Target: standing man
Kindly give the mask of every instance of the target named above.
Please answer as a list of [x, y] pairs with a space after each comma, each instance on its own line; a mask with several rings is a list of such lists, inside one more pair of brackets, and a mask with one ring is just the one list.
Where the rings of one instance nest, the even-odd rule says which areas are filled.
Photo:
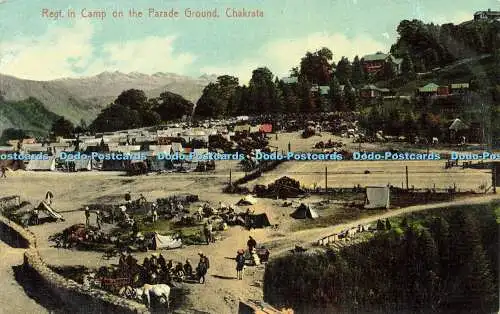
[[131, 202], [131, 193], [129, 190], [125, 195], [125, 200], [127, 204], [130, 204]]
[[101, 222], [102, 217], [101, 219], [101, 214], [99, 210], [97, 210], [96, 213], [96, 221], [98, 229], [101, 229], [101, 225], [102, 221]]
[[6, 175], [6, 168], [7, 167], [3, 166], [1, 168], [1, 178], [7, 178]]
[[255, 248], [257, 243], [256, 243], [255, 239], [251, 236], [249, 236], [249, 240], [247, 242], [248, 249], [251, 254]]
[[158, 219], [157, 207], [156, 204], [153, 204], [152, 207], [152, 222], [155, 223]]
[[85, 214], [86, 221], [85, 223], [87, 228], [90, 224], [90, 211], [88, 206], [86, 206], [85, 209]]
[[197, 268], [197, 272], [198, 278], [200, 284], [204, 284], [205, 282], [205, 277], [208, 271], [209, 267], [209, 260], [207, 256], [206, 256], [201, 252], [198, 253], [200, 257], [199, 263]]
[[238, 250], [236, 258], [236, 264], [237, 276], [238, 280], [242, 280], [244, 266], [245, 264], [245, 259], [243, 250]]
[[33, 211], [33, 223], [34, 225], [38, 225], [39, 223], [39, 212], [38, 208], [34, 208]]

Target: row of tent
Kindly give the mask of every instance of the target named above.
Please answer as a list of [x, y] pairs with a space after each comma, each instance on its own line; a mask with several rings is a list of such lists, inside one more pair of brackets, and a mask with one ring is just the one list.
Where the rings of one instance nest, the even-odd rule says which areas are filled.
[[[90, 159], [80, 159], [72, 161], [74, 164], [74, 169], [77, 171], [90, 171], [94, 169], [109, 171], [126, 171], [133, 161], [123, 160], [105, 160], [101, 163]], [[55, 171], [57, 168], [57, 159], [53, 156], [49, 156], [48, 160], [30, 160], [26, 166], [25, 169], [29, 171]], [[149, 170], [154, 172], [163, 171], [174, 169], [174, 163], [170, 160], [162, 160], [155, 158], [147, 158], [146, 163]], [[69, 163], [67, 162], [65, 164], [69, 169]]]

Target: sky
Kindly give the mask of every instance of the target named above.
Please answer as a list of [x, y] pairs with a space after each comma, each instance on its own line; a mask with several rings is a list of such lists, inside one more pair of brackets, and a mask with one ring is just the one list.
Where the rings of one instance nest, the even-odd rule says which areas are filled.
[[[95, 75], [105, 71], [138, 72], [149, 74], [167, 72], [197, 77], [204, 74], [227, 74], [237, 76], [242, 84], [247, 83], [254, 68], [266, 66], [278, 77], [287, 76], [291, 68], [299, 65], [301, 57], [308, 51], [314, 52], [324, 46], [332, 50], [336, 62], [344, 55], [350, 58], [380, 51], [387, 52], [397, 38], [396, 26], [403, 19], [417, 19], [438, 24], [451, 22], [456, 24], [472, 19], [474, 11], [491, 9], [500, 11], [500, 0], [249, 0], [182, 0], [0, 0], [0, 73], [26, 79], [41, 80]], [[263, 17], [245, 18], [230, 18], [225, 15], [228, 8], [263, 11]], [[185, 9], [193, 11], [218, 11], [219, 18], [189, 18], [185, 16]], [[147, 16], [150, 8], [160, 11], [176, 10], [180, 13], [178, 18], [156, 18]], [[83, 16], [82, 10], [89, 11], [105, 12], [106, 16], [97, 15], [93, 17]], [[144, 17], [132, 17], [128, 15], [130, 9], [144, 12]], [[66, 14], [69, 9], [74, 10], [76, 17], [70, 19]], [[113, 17], [113, 11], [125, 13], [123, 17]], [[42, 16], [44, 9], [55, 14]], [[60, 10], [63, 14], [62, 18], [54, 13]]]

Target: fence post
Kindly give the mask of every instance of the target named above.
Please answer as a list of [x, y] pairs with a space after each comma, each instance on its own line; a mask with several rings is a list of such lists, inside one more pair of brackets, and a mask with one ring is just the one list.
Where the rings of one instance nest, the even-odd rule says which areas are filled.
[[328, 182], [327, 184], [328, 178], [328, 171], [326, 166], [325, 168], [325, 193], [328, 193]]
[[409, 187], [409, 183], [408, 172], [408, 166], [406, 166], [406, 188], [408, 191]]

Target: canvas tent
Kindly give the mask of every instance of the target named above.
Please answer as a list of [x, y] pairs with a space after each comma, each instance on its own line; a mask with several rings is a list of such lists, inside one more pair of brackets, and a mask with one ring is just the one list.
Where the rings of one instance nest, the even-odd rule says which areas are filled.
[[58, 213], [49, 205], [45, 202], [43, 201], [39, 204], [38, 209], [39, 210], [45, 213], [50, 217], [57, 220], [64, 220], [62, 215]]
[[312, 206], [301, 203], [299, 207], [290, 215], [292, 218], [299, 219], [304, 219], [308, 218], [315, 219], [319, 217], [319, 216], [315, 210], [310, 207]]
[[257, 200], [252, 196], [250, 195], [248, 195], [238, 201], [237, 205], [253, 205], [257, 203]]
[[155, 232], [154, 234], [153, 243], [153, 247], [155, 250], [164, 249], [171, 249], [180, 248], [182, 245], [182, 240], [180, 237], [168, 236], [162, 236]]
[[389, 208], [390, 204], [390, 189], [387, 185], [382, 187], [366, 187], [366, 199], [365, 208], [369, 209], [380, 208]]
[[449, 125], [449, 130], [457, 132], [459, 131], [468, 129], [468, 127], [464, 122], [457, 118], [451, 123], [450, 127]]
[[267, 214], [263, 213], [261, 214], [248, 215], [249, 220], [251, 227], [256, 228], [262, 228], [266, 227], [271, 226], [271, 224], [267, 216]]
[[50, 155], [49, 159], [45, 160], [41, 159], [42, 160], [33, 159], [29, 161], [26, 170], [31, 171], [55, 171], [56, 167], [56, 158]]
[[170, 170], [174, 168], [174, 166], [171, 160], [163, 160], [155, 158], [154, 157], [150, 158], [149, 157], [145, 160], [148, 166], [149, 171], [156, 172], [161, 171], [165, 171]]

